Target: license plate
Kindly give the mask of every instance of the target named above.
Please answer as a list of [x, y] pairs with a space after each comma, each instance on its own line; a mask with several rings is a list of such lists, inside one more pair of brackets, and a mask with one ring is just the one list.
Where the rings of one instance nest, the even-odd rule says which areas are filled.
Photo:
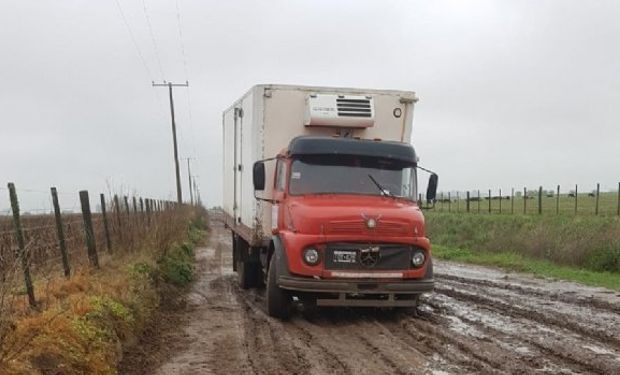
[[356, 263], [356, 259], [357, 253], [356, 251], [349, 251], [335, 250], [333, 253], [333, 262], [336, 263]]

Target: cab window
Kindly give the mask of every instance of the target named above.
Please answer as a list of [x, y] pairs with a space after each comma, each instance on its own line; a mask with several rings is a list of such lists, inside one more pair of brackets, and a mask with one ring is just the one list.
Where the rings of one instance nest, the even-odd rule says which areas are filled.
[[286, 177], [286, 165], [283, 160], [278, 160], [277, 162], [276, 169], [275, 190], [280, 191], [284, 191], [285, 187]]

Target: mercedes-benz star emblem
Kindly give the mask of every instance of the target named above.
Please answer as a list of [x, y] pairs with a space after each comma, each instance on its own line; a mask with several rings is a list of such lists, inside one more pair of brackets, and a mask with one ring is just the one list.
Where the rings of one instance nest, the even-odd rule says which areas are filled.
[[360, 249], [360, 263], [364, 266], [369, 268], [375, 266], [378, 262], [380, 258], [380, 247], [370, 247], [366, 248]]
[[375, 228], [377, 223], [375, 219], [373, 218], [371, 218], [367, 220], [366, 224], [369, 229], [373, 229]]

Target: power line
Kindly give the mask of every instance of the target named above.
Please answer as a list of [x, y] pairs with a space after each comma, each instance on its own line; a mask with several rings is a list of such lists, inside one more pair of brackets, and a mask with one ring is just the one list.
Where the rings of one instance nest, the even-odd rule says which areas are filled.
[[142, 0], [143, 8], [143, 10], [148, 27], [149, 32], [153, 46], [154, 51], [158, 66], [161, 77], [163, 80], [164, 74], [159, 53], [159, 51], [153, 30], [146, 3], [146, 0]]
[[117, 6], [122, 19], [127, 29], [133, 44], [142, 63], [146, 71], [150, 81], [154, 81], [153, 76], [139, 47], [133, 32], [124, 13], [121, 5], [120, 0], [115, 0]]
[[[189, 76], [188, 61], [185, 49], [184, 36], [183, 38], [181, 15], [179, 0], [175, 0], [176, 14], [177, 22], [177, 26], [181, 50], [183, 64], [186, 81], [189, 80]], [[191, 143], [192, 150], [195, 156], [197, 154], [195, 144], [196, 135], [193, 123], [193, 112], [191, 102], [191, 91], [188, 86], [187, 95], [187, 99], [189, 120], [191, 135], [192, 142]]]
[[185, 45], [184, 45], [182, 29], [181, 24], [181, 16], [180, 11], [179, 0], [175, 0], [176, 11], [177, 23], [180, 42], [182, 57], [183, 57], [184, 73], [185, 71], [186, 80], [190, 79], [189, 78], [187, 63], [187, 59], [185, 51]]

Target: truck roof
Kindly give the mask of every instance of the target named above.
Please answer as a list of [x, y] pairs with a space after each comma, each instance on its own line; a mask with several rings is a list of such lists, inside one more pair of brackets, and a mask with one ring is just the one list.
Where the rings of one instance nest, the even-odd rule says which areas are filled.
[[355, 95], [376, 94], [391, 95], [400, 97], [404, 100], [407, 100], [416, 103], [419, 99], [414, 91], [395, 90], [387, 89], [371, 89], [361, 88], [339, 87], [314, 86], [287, 84], [256, 84], [249, 89], [229, 107], [223, 112], [225, 112], [236, 106], [238, 102], [242, 100], [252, 92], [257, 89], [261, 88], [275, 90], [292, 90], [305, 91], [309, 93], [339, 93]]
[[397, 160], [403, 162], [414, 164], [418, 161], [414, 149], [410, 144], [396, 141], [386, 141], [361, 139], [345, 137], [305, 136], [300, 136], [292, 139], [287, 150], [290, 155], [339, 155], [364, 156]]

